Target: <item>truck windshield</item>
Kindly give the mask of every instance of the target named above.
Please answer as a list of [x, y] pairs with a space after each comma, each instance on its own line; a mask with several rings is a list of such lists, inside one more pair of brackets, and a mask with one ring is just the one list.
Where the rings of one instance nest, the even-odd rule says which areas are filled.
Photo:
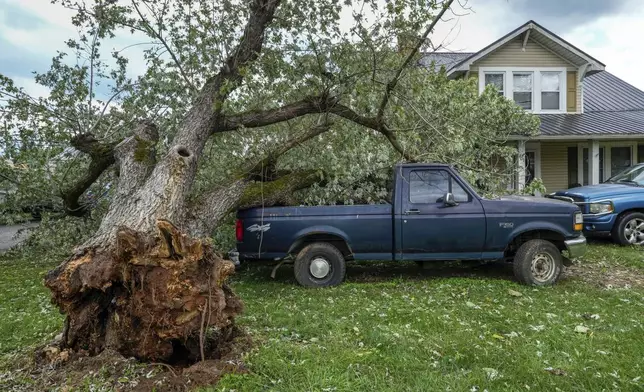
[[644, 165], [640, 165], [636, 166], [633, 166], [626, 169], [614, 176], [608, 179], [606, 182], [611, 183], [621, 183], [634, 185], [639, 186], [644, 186]]

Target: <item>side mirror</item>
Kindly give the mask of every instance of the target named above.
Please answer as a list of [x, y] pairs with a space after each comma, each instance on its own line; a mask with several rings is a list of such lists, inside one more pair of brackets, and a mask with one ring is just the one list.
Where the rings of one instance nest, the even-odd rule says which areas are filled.
[[443, 198], [443, 203], [445, 207], [450, 207], [458, 205], [458, 204], [455, 200], [455, 198], [453, 194], [451, 193], [446, 193]]

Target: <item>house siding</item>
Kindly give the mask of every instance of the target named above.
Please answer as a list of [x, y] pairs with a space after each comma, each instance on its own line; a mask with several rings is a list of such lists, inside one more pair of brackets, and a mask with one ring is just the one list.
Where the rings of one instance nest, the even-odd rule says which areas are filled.
[[563, 189], [567, 189], [569, 185], [568, 176], [568, 167], [567, 148], [572, 143], [551, 143], [543, 142], [541, 145], [541, 177], [547, 192], [552, 192]]
[[519, 37], [511, 41], [471, 65], [470, 72], [478, 72], [478, 67], [510, 67], [514, 66], [519, 67], [564, 67], [571, 71], [577, 71], [576, 67], [547, 49], [529, 39], [524, 52], [523, 47], [523, 39]]

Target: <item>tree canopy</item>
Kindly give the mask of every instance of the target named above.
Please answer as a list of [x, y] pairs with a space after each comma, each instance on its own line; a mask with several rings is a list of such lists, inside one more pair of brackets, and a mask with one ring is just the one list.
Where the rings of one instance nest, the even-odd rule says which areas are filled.
[[[222, 112], [223, 121], [205, 146], [192, 196], [196, 198], [236, 173], [242, 162], [276, 147], [322, 123], [329, 130], [285, 153], [278, 163], [280, 170], [319, 170], [325, 181], [300, 195], [300, 203], [377, 202], [386, 199], [386, 183], [392, 163], [403, 160], [437, 161], [455, 164], [472, 182], [496, 191], [510, 172], [490, 169], [495, 159], [513, 160], [514, 149], [502, 145], [511, 134], [534, 134], [538, 121], [489, 90], [480, 95], [472, 80], [450, 80], [440, 71], [419, 67], [417, 60], [425, 52], [436, 50], [440, 43], [431, 33], [424, 40], [422, 35], [445, 4], [437, 1], [351, 2], [294, 0], [281, 2], [271, 23], [263, 33], [264, 45], [254, 61], [239, 68], [235, 77], [219, 86], [222, 102], [212, 109]], [[2, 179], [19, 190], [11, 200], [19, 204], [65, 201], [68, 213], [83, 215], [103, 196], [109, 201], [115, 176], [109, 149], [131, 134], [133, 124], [144, 119], [155, 122], [161, 135], [157, 153], [164, 154], [203, 86], [227, 59], [244, 33], [243, 23], [251, 11], [246, 1], [177, 0], [116, 2], [112, 1], [83, 2], [64, 0], [55, 2], [76, 12], [72, 22], [78, 27], [79, 37], [70, 37], [45, 73], [35, 75], [35, 81], [52, 91], [47, 97], [30, 97], [7, 77], [0, 78], [4, 132]], [[143, 62], [145, 68], [139, 75], [133, 70], [135, 61]], [[88, 134], [98, 143], [91, 144], [78, 138]], [[131, 54], [138, 47], [142, 59]], [[129, 47], [113, 46], [126, 41]], [[421, 50], [413, 51], [417, 40]]]

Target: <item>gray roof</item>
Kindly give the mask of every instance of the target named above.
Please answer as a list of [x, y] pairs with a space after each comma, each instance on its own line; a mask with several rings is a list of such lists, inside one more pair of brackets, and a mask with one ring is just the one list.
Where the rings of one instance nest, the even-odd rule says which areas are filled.
[[592, 112], [644, 110], [644, 92], [606, 71], [602, 71], [585, 76], [583, 81], [584, 95], [584, 113]]
[[607, 112], [591, 112], [580, 114], [543, 114], [539, 115], [541, 122], [541, 136], [579, 136], [586, 135], [590, 136], [605, 135], [639, 135], [644, 136], [644, 110], [637, 111]]
[[429, 67], [433, 61], [435, 65], [435, 70], [438, 71], [441, 66], [445, 66], [446, 71], [448, 71], [453, 67], [469, 57], [476, 53], [470, 52], [434, 52], [432, 53], [424, 53], [419, 62], [421, 66]]

